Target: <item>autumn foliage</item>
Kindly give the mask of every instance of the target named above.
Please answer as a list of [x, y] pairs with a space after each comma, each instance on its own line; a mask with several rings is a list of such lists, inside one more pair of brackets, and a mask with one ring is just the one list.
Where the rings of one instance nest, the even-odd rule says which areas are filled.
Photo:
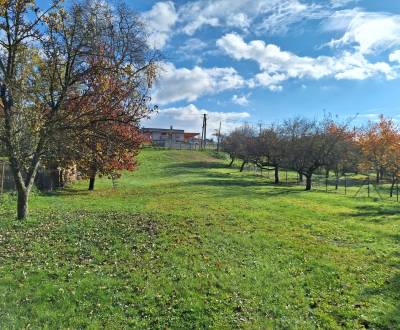
[[139, 121], [149, 114], [150, 90], [157, 71], [158, 54], [149, 48], [146, 28], [140, 18], [122, 2], [112, 5], [98, 0], [84, 0], [64, 5], [63, 1], [55, 0], [45, 9], [34, 1], [17, 1], [0, 1], [0, 24], [2, 31], [0, 38], [0, 141], [10, 164], [18, 194], [17, 217], [22, 220], [27, 216], [29, 196], [40, 165], [64, 168], [72, 165], [79, 168], [84, 175], [94, 178], [95, 174], [112, 174], [122, 169], [133, 169], [135, 164], [133, 157], [137, 154], [141, 141], [139, 130]]
[[397, 180], [400, 174], [400, 133], [398, 125], [391, 119], [381, 116], [378, 123], [371, 123], [363, 130], [358, 135], [357, 142], [362, 151], [363, 157], [360, 163], [360, 167], [364, 172], [376, 171], [378, 182], [385, 174], [390, 176], [393, 180]]

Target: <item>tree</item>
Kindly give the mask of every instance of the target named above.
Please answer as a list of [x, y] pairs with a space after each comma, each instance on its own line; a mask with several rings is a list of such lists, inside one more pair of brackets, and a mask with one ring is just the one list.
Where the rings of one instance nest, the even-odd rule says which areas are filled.
[[[56, 137], [72, 137], [71, 141], [75, 141], [80, 132], [96, 131], [97, 123], [137, 122], [137, 113], [132, 109], [146, 109], [147, 95], [151, 82], [154, 77], [154, 64], [157, 58], [148, 50], [145, 30], [139, 18], [122, 4], [112, 7], [102, 2], [90, 1], [73, 5], [67, 10], [61, 6], [61, 1], [56, 1], [44, 12], [31, 1], [19, 0], [5, 0], [0, 3], [0, 24], [3, 32], [0, 36], [0, 94], [2, 114], [1, 119], [0, 139], [4, 144], [13, 174], [18, 193], [17, 212], [18, 219], [23, 219], [27, 216], [29, 195], [40, 163], [53, 148], [52, 144]], [[122, 108], [130, 112], [117, 112], [83, 107], [88, 98], [94, 98], [96, 93], [88, 84], [94, 75], [100, 75], [113, 72], [135, 85], [136, 98], [130, 97], [129, 102], [136, 101], [135, 107]], [[63, 143], [69, 143], [67, 138]]]
[[262, 130], [257, 140], [256, 154], [255, 161], [257, 166], [261, 168], [268, 167], [273, 167], [274, 169], [275, 185], [280, 183], [279, 175], [279, 171], [282, 164], [285, 158], [285, 142], [279, 129], [277, 126], [272, 126], [263, 130]]
[[240, 171], [242, 172], [245, 165], [255, 159], [256, 150], [256, 135], [254, 130], [249, 125], [245, 125], [237, 128], [233, 131], [224, 139], [223, 144], [223, 150], [229, 154], [231, 158], [230, 166], [232, 165], [234, 160], [239, 159], [243, 161], [240, 167]]
[[400, 134], [399, 129], [393, 120], [381, 116], [379, 122], [375, 123], [369, 123], [368, 127], [360, 133], [357, 140], [363, 154], [363, 160], [360, 165], [361, 169], [369, 173], [372, 170], [377, 173], [377, 180], [378, 184], [385, 171], [392, 179], [391, 195], [392, 195], [394, 186], [398, 179], [400, 172]]
[[345, 132], [345, 128], [342, 127], [333, 133], [331, 130], [333, 121], [327, 118], [319, 122], [315, 120], [310, 120], [299, 118], [285, 121], [283, 125], [283, 132], [287, 148], [285, 160], [288, 167], [302, 174], [306, 177], [306, 190], [312, 190], [312, 177], [316, 170], [322, 167], [329, 165], [330, 161], [333, 157], [341, 157], [336, 148], [338, 144], [342, 139], [344, 133], [338, 132]]
[[80, 104], [76, 105], [73, 101], [69, 106], [73, 108], [80, 107], [82, 113], [96, 113], [102, 117], [109, 118], [104, 122], [99, 120], [88, 124], [80, 133], [80, 144], [76, 145], [74, 161], [82, 174], [90, 178], [89, 190], [93, 190], [96, 176], [97, 174], [117, 177], [120, 170], [134, 170], [136, 163], [134, 158], [137, 154], [143, 138], [139, 130], [140, 120], [148, 116], [150, 111], [137, 98], [141, 96], [135, 83], [126, 77], [126, 71], [95, 72], [85, 83], [89, 91], [84, 98], [79, 98]]
[[330, 170], [334, 171], [336, 178], [336, 189], [338, 189], [339, 177], [349, 172], [357, 172], [359, 163], [361, 158], [361, 151], [356, 141], [356, 129], [348, 130], [346, 125], [338, 125], [334, 122], [331, 122], [327, 128], [329, 134], [332, 138], [336, 137], [337, 140], [330, 157], [328, 157], [327, 163], [325, 166], [326, 172], [326, 176], [328, 179]]

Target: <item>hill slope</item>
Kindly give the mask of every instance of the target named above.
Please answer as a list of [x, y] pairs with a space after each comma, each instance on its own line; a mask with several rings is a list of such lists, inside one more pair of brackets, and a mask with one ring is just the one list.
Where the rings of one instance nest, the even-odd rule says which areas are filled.
[[55, 194], [37, 195], [32, 198], [30, 220], [22, 224], [14, 223], [11, 207], [14, 202], [11, 196], [0, 210], [0, 323], [2, 328], [40, 327], [173, 328], [349, 328], [396, 328], [400, 323], [399, 226], [398, 205], [303, 191], [299, 188], [274, 187], [263, 178], [226, 168], [226, 163], [201, 152], [145, 150], [141, 155], [139, 171], [125, 174], [119, 181], [117, 189], [112, 189], [110, 181], [104, 178], [98, 181], [95, 193], [86, 192], [86, 181]]

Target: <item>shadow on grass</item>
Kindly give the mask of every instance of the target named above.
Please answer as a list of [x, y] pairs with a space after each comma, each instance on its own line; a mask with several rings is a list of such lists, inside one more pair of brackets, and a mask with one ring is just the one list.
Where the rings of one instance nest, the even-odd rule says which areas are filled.
[[63, 187], [65, 188], [61, 188], [51, 191], [45, 192], [41, 192], [40, 195], [44, 197], [64, 196], [86, 196], [92, 193], [86, 188], [87, 189], [82, 188], [80, 189], [69, 187]]
[[[382, 205], [376, 204], [378, 205], [368, 205], [358, 206], [355, 208], [357, 212], [356, 213], [346, 214], [344, 215], [356, 218], [361, 218], [365, 219], [370, 222], [375, 223], [379, 223], [383, 224], [388, 223], [395, 221], [400, 221], [400, 206], [396, 204], [388, 206], [389, 205]], [[394, 218], [394, 216], [398, 216], [398, 218]]]
[[384, 281], [384, 285], [378, 287], [365, 289], [362, 293], [362, 296], [367, 298], [378, 297], [386, 297], [386, 300], [390, 300], [394, 302], [393, 308], [388, 310], [385, 314], [380, 316], [380, 318], [373, 321], [363, 320], [363, 323], [366, 328], [387, 329], [398, 329], [400, 322], [400, 274], [398, 273], [388, 280]]

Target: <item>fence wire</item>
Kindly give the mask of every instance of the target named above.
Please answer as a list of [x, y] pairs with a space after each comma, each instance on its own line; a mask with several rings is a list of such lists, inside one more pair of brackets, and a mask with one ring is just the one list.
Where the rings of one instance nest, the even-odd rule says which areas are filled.
[[[312, 180], [312, 190], [320, 192], [324, 192], [353, 197], [370, 198], [377, 200], [386, 200], [398, 202], [400, 201], [400, 181], [384, 178], [377, 181], [375, 176], [371, 176], [358, 174], [341, 176], [340, 177], [332, 176], [326, 177], [326, 175], [320, 174], [314, 174]], [[302, 181], [297, 173], [289, 170], [281, 169], [279, 172], [279, 184], [283, 186], [305, 186], [306, 182], [305, 181], [305, 176]], [[255, 175], [263, 177], [271, 183], [274, 183], [274, 169], [261, 169], [256, 166], [250, 165], [246, 165], [244, 170]]]
[[[51, 191], [61, 186], [60, 179], [60, 171], [56, 169], [52, 170], [41, 168], [38, 171], [35, 181], [35, 186], [41, 191]], [[7, 192], [12, 192], [16, 190], [15, 182], [10, 165], [4, 161], [0, 161], [0, 194]]]

